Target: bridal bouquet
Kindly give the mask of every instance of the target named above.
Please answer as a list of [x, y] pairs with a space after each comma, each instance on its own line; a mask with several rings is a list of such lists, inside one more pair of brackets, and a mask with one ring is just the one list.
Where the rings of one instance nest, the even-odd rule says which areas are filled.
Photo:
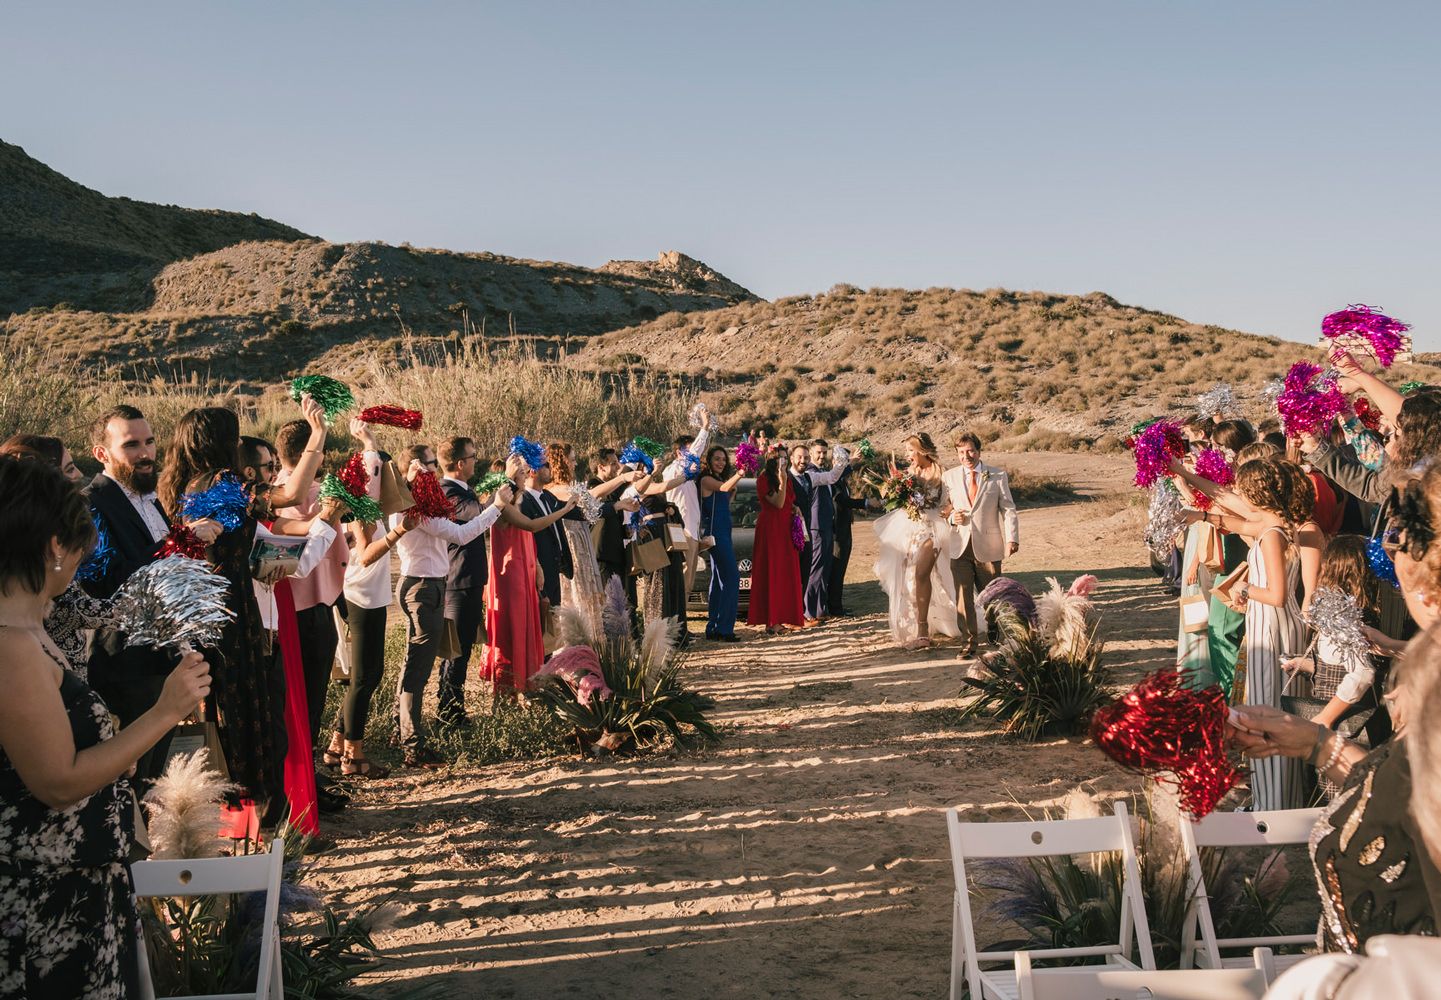
[[939, 501], [940, 491], [939, 484], [929, 482], [915, 472], [902, 470], [881, 479], [874, 480], [878, 487], [881, 500], [887, 511], [903, 510], [911, 520], [919, 521], [923, 518], [926, 510], [935, 507]]

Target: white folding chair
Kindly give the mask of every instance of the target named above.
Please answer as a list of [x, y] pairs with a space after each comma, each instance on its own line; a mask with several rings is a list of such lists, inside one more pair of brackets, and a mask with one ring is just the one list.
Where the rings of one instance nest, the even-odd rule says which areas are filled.
[[1180, 1000], [1261, 1000], [1270, 983], [1268, 972], [1272, 955], [1267, 948], [1256, 948], [1253, 953], [1251, 966], [1246, 968], [1195, 970], [1137, 970], [1084, 967], [1032, 970], [1028, 953], [1017, 953], [1017, 982], [1020, 1000]]
[[[1314, 944], [1315, 934], [1276, 935], [1217, 939], [1200, 853], [1201, 848], [1278, 848], [1306, 843], [1323, 810], [1316, 808], [1250, 812], [1214, 812], [1199, 821], [1181, 820], [1181, 833], [1188, 869], [1188, 909], [1183, 928], [1181, 967], [1186, 970], [1193, 967], [1214, 969], [1247, 967], [1250, 960], [1244, 955], [1222, 957], [1221, 948], [1248, 948]], [[1274, 956], [1275, 969], [1283, 971], [1308, 956], [1300, 954]]]
[[[1140, 877], [1127, 809], [1118, 801], [1113, 816], [1088, 819], [997, 823], [962, 823], [956, 808], [946, 810], [955, 881], [950, 1000], [960, 1000], [962, 978], [968, 983], [973, 1000], [1017, 1000], [1015, 965], [1019, 951], [979, 952], [977, 948], [965, 866], [970, 859], [1029, 858], [1120, 852], [1123, 866], [1122, 895], [1117, 943], [1073, 948], [1030, 949], [1029, 957], [1105, 957], [1107, 967], [1154, 969], [1155, 963], [1140, 885]], [[1012, 968], [993, 971], [981, 971], [981, 961], [1011, 962]], [[1129, 959], [1133, 934], [1139, 950], [1140, 967]]]
[[[183, 997], [176, 1000], [284, 1000], [284, 990], [279, 941], [278, 914], [284, 857], [284, 839], [276, 838], [271, 843], [269, 853], [220, 858], [140, 861], [131, 866], [136, 897], [187, 897], [262, 891], [266, 893], [256, 991], [252, 993], [216, 994]], [[143, 1000], [155, 1000], [154, 988], [143, 942], [140, 948], [141, 993]]]

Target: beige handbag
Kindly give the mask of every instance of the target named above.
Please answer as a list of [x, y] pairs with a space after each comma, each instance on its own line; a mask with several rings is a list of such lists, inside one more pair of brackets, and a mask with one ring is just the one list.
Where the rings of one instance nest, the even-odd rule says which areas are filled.
[[1212, 585], [1211, 594], [1228, 607], [1232, 605], [1236, 591], [1248, 582], [1249, 572], [1249, 563], [1243, 562], [1229, 574]]
[[670, 551], [688, 552], [690, 546], [690, 541], [682, 524], [666, 523], [665, 528], [665, 546]]
[[1198, 593], [1183, 596], [1180, 600], [1180, 608], [1183, 631], [1191, 634], [1203, 632], [1207, 630], [1209, 619], [1209, 600], [1205, 595]]
[[394, 459], [382, 464], [380, 478], [380, 497], [379, 504], [384, 514], [388, 516], [408, 510], [415, 504], [405, 479], [404, 473]]
[[670, 564], [670, 557], [663, 542], [657, 537], [649, 536], [642, 540], [636, 540], [628, 548], [629, 572], [632, 577], [665, 569]]

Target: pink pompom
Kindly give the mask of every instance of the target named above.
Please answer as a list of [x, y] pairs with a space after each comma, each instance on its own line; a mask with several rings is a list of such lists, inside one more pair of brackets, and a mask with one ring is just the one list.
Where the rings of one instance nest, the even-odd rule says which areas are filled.
[[1208, 448], [1202, 451], [1197, 457], [1195, 465], [1195, 471], [1197, 475], [1221, 486], [1230, 486], [1234, 481], [1234, 473], [1224, 454], [1217, 450]]
[[1135, 486], [1146, 489], [1168, 474], [1170, 461], [1184, 455], [1186, 451], [1186, 441], [1180, 425], [1175, 422], [1160, 420], [1145, 428], [1136, 439], [1134, 449], [1136, 467]]
[[1332, 341], [1354, 339], [1363, 341], [1382, 367], [1389, 368], [1399, 355], [1410, 351], [1410, 338], [1406, 334], [1411, 325], [1385, 315], [1375, 308], [1362, 304], [1352, 304], [1345, 309], [1329, 314], [1323, 318], [1321, 326], [1323, 336]]
[[1340, 414], [1350, 411], [1350, 404], [1335, 382], [1334, 375], [1311, 363], [1300, 361], [1292, 366], [1285, 377], [1282, 389], [1276, 400], [1277, 410], [1282, 419], [1283, 431], [1288, 438], [1320, 433]]
[[1088, 597], [1093, 593], [1099, 582], [1097, 577], [1092, 574], [1085, 574], [1077, 577], [1068, 588], [1068, 596]]

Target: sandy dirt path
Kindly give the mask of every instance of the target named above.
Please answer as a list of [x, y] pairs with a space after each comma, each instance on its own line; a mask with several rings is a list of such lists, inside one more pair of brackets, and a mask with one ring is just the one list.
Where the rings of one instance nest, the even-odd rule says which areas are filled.
[[[946, 990], [953, 886], [942, 810], [958, 804], [972, 820], [1021, 818], [1020, 802], [1044, 809], [1082, 783], [1103, 794], [1131, 790], [1137, 783], [1078, 738], [1021, 744], [958, 717], [961, 670], [952, 647], [915, 654], [889, 648], [883, 596], [871, 572], [875, 536], [859, 524], [848, 601], [861, 615], [817, 630], [723, 647], [706, 643], [687, 661], [691, 682], [715, 697], [726, 738], [713, 750], [606, 764], [567, 759], [459, 770], [433, 777], [401, 776], [371, 785], [331, 829], [340, 847], [319, 860], [316, 881], [343, 911], [398, 890], [393, 920], [376, 936], [392, 964], [364, 981], [369, 995], [467, 997], [936, 997]], [[1022, 552], [1006, 570], [1036, 591], [1046, 576], [1096, 572], [1109, 658], [1120, 684], [1164, 663], [1174, 649], [1175, 612], [1147, 566], [1139, 537], [1143, 510], [1125, 498], [1130, 461], [1071, 455], [987, 456], [1007, 468], [1066, 476], [1097, 499], [1022, 512]]]

